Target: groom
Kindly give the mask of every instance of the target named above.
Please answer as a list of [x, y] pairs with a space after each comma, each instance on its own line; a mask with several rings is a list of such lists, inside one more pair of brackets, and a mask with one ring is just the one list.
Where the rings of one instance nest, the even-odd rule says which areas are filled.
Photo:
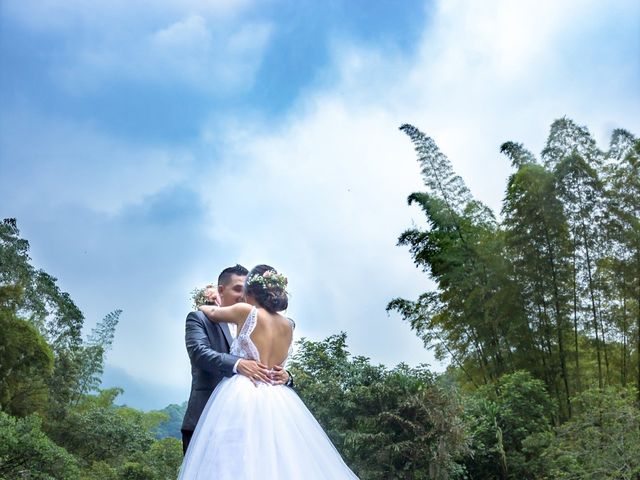
[[[267, 366], [252, 360], [245, 359], [230, 354], [229, 349], [234, 339], [227, 323], [216, 323], [209, 321], [201, 311], [189, 312], [186, 322], [185, 342], [191, 365], [192, 384], [188, 405], [181, 428], [183, 448], [185, 454], [201, 414], [213, 390], [224, 377], [229, 377], [236, 373], [244, 375], [251, 379], [254, 383], [260, 381], [267, 383], [292, 384], [286, 370], [275, 368], [274, 376], [270, 376]], [[244, 291], [244, 284], [248, 271], [241, 264], [223, 270], [218, 279], [218, 298], [221, 307], [230, 306], [241, 301]]]

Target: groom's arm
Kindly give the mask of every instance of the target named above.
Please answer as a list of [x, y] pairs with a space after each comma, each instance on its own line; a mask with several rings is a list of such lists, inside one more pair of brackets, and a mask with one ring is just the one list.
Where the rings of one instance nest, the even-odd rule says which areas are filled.
[[192, 363], [201, 369], [210, 372], [220, 372], [226, 376], [233, 376], [233, 370], [240, 357], [226, 353], [217, 351], [212, 348], [209, 341], [203, 321], [195, 312], [191, 312], [187, 317], [185, 331], [185, 340], [187, 351]]
[[204, 322], [209, 321], [203, 318], [195, 312], [191, 312], [187, 317], [186, 323], [185, 342], [189, 356], [193, 364], [206, 371], [214, 373], [219, 372], [228, 377], [236, 373], [242, 374], [254, 382], [259, 381], [269, 382], [268, 370], [265, 366], [253, 360], [246, 359], [223, 352], [219, 352], [211, 347]]

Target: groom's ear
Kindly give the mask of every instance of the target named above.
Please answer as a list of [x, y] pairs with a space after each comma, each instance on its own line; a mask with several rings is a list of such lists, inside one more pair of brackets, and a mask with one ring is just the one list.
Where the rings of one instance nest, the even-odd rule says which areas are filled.
[[224, 285], [219, 284], [217, 287], [217, 291], [220, 296], [223, 293], [224, 289]]

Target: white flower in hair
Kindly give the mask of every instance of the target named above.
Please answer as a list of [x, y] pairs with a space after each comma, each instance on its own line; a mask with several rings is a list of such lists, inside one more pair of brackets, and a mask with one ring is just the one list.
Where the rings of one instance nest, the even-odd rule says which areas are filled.
[[266, 288], [278, 287], [285, 291], [288, 283], [288, 279], [285, 275], [278, 273], [274, 270], [268, 270], [261, 274], [255, 274], [251, 276], [247, 279], [247, 285], [258, 284]]

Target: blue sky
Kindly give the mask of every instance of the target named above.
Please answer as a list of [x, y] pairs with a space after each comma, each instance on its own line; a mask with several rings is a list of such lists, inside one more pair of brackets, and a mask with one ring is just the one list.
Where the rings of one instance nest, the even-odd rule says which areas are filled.
[[542, 1], [265, 1], [243, 0], [29, 1], [5, 0], [0, 6], [0, 216], [17, 218], [23, 235], [30, 241], [34, 263], [54, 275], [86, 314], [88, 328], [115, 307], [124, 310], [108, 362], [107, 383], [119, 383], [127, 389], [122, 400], [137, 407], [156, 408], [187, 398], [190, 371], [182, 339], [191, 288], [214, 280], [220, 269], [232, 263], [270, 263], [289, 275], [292, 295], [289, 314], [298, 320], [298, 335], [318, 340], [344, 329], [352, 351], [391, 366], [400, 362], [437, 364], [398, 316], [385, 314], [385, 304], [395, 296], [413, 297], [430, 287], [429, 279], [414, 268], [407, 251], [394, 245], [401, 230], [424, 221], [418, 211], [406, 205], [406, 195], [422, 187], [411, 145], [397, 127], [408, 121], [435, 138], [477, 198], [498, 211], [511, 165], [497, 151], [504, 140], [522, 141], [533, 152], [541, 151], [551, 121], [564, 115], [588, 126], [604, 149], [612, 128], [623, 127], [640, 134], [640, 6], [634, 1], [599, 2], [594, 0]]

